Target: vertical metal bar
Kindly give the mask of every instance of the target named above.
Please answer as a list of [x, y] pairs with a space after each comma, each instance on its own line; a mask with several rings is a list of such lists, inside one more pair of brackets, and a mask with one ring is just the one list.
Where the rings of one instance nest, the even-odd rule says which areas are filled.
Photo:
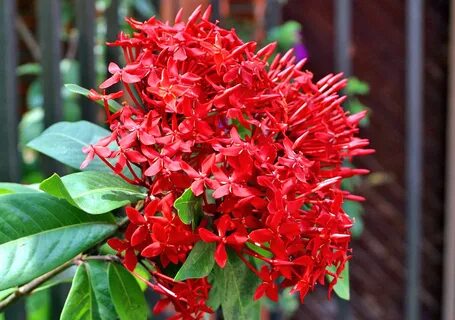
[[210, 3], [212, 7], [212, 14], [211, 19], [212, 21], [216, 21], [220, 19], [220, 0], [211, 0]]
[[[119, 20], [119, 0], [111, 0], [111, 3], [106, 12], [106, 23], [107, 27], [106, 34], [106, 42], [114, 42], [120, 29]], [[115, 47], [111, 47], [107, 46], [106, 49], [106, 53], [105, 57], [106, 61], [106, 67], [110, 62], [114, 62], [120, 65], [119, 58], [119, 48]], [[113, 92], [120, 90], [120, 84], [116, 84], [111, 88]], [[110, 75], [106, 70], [107, 74], [106, 75], [108, 78]]]
[[334, 0], [335, 14], [335, 28], [334, 26], [335, 34], [335, 68], [339, 71], [343, 72], [346, 76], [350, 76], [352, 73], [352, 68], [350, 52], [351, 48], [351, 40], [352, 18], [352, 0]]
[[[119, 0], [111, 0], [111, 3], [106, 12], [106, 23], [107, 27], [106, 34], [106, 41], [111, 42], [115, 41], [118, 33], [120, 29], [119, 22], [119, 12], [118, 14], [119, 6]], [[119, 49], [114, 47], [106, 47], [106, 62], [108, 63], [112, 61], [118, 63]]]
[[281, 24], [282, 22], [282, 5], [280, 1], [278, 0], [267, 0], [266, 15], [265, 27], [267, 31]]
[[45, 113], [45, 126], [47, 127], [62, 119], [61, 79], [60, 70], [61, 49], [60, 36], [61, 25], [60, 24], [60, 0], [38, 0], [38, 13], [39, 37], [42, 54], [41, 64], [43, 69], [41, 79], [43, 94]]
[[[61, 25], [60, 22], [60, 0], [38, 0], [38, 23], [39, 39], [41, 50], [41, 63], [42, 67], [41, 82], [43, 93], [43, 102], [45, 114], [44, 119], [45, 128], [62, 119], [61, 77], [60, 72], [61, 49], [60, 36]], [[47, 158], [43, 163], [44, 169], [47, 174], [54, 172], [62, 172], [64, 167], [57, 162]]]
[[448, 106], [447, 129], [446, 133], [447, 141], [446, 145], [447, 149], [446, 158], [446, 191], [445, 220], [444, 259], [443, 270], [444, 268], [443, 283], [443, 295], [442, 320], [453, 320], [455, 315], [455, 256], [455, 199], [453, 196], [455, 193], [455, 91], [452, 89], [455, 88], [455, 1], [453, 0], [451, 2], [450, 24], [449, 31], [450, 36], [449, 43], [449, 53]]
[[406, 127], [406, 205], [407, 227], [407, 273], [405, 314], [407, 320], [418, 320], [420, 316], [420, 305], [419, 300], [421, 265], [421, 239], [422, 235], [421, 226], [422, 205], [421, 201], [422, 197], [423, 149], [422, 135], [423, 105], [422, 101], [423, 85], [423, 35], [422, 31], [423, 15], [423, 0], [408, 0], [406, 7]]
[[[79, 65], [80, 85], [85, 88], [89, 89], [94, 88], [96, 79], [95, 66], [94, 44], [95, 34], [95, 4], [94, 0], [76, 0], [76, 22], [79, 33], [78, 44], [78, 50], [77, 57]], [[92, 101], [84, 97], [80, 97], [79, 104], [80, 102], [82, 119], [97, 123], [96, 122], [99, 109]]]
[[18, 54], [16, 33], [14, 28], [16, 15], [16, 1], [8, 1], [2, 0], [0, 3], [0, 26], [1, 30], [0, 35], [0, 109], [0, 135], [2, 138], [2, 147], [0, 150], [0, 181], [19, 181], [19, 168], [20, 164], [17, 144], [18, 140], [17, 132], [18, 118], [19, 111], [17, 107], [17, 81], [16, 74], [17, 58]]
[[446, 148], [447, 146], [446, 161], [446, 187], [445, 222], [444, 257], [443, 294], [442, 320], [453, 320], [455, 315], [455, 244], [455, 199], [453, 196], [455, 193], [455, 92], [453, 88], [455, 88], [455, 1], [452, 0], [450, 8], [449, 49], [448, 104], [448, 111], [446, 135], [447, 139]]
[[[334, 0], [334, 28], [335, 32], [334, 37], [335, 41], [334, 45], [335, 49], [335, 67], [337, 71], [343, 72], [346, 77], [350, 76], [352, 72], [351, 53], [350, 55], [351, 45], [352, 21], [352, 0]], [[337, 305], [338, 307], [336, 319], [339, 320], [346, 320], [352, 318], [350, 305], [348, 301], [337, 298]]]

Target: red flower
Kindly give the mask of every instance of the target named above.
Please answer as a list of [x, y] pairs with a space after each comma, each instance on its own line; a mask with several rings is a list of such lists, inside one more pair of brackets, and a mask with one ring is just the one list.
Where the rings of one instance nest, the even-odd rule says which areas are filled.
[[267, 266], [263, 266], [260, 271], [259, 276], [263, 282], [256, 290], [254, 295], [254, 299], [257, 300], [261, 298], [264, 294], [273, 301], [278, 301], [278, 286], [276, 283], [277, 277], [278, 279], [279, 273], [277, 272], [271, 272]]
[[240, 232], [236, 231], [227, 236], [226, 237], [226, 232], [232, 228], [232, 221], [226, 216], [222, 216], [218, 221], [217, 227], [219, 235], [216, 235], [210, 231], [204, 228], [199, 228], [199, 235], [204, 242], [216, 242], [217, 244], [214, 256], [217, 264], [222, 268], [226, 265], [227, 259], [226, 245], [237, 246], [241, 246], [249, 239]]
[[[271, 44], [256, 52], [256, 42], [243, 43], [233, 30], [226, 30], [209, 21], [210, 9], [203, 13], [199, 7], [184, 24], [179, 13], [174, 24], [163, 23], [154, 18], [144, 22], [126, 19], [134, 31], [131, 37], [122, 33], [112, 45], [123, 48], [125, 67], [109, 64], [110, 77], [100, 85], [101, 90], [120, 82], [125, 90], [114, 93], [90, 91], [91, 99], [104, 101], [111, 135], [83, 149], [87, 156], [81, 167], [86, 167], [94, 157], [98, 157], [120, 177], [148, 190], [147, 197], [136, 208], [125, 209], [130, 222], [123, 239], [112, 239], [108, 242], [118, 253], [129, 270], [133, 270], [138, 259], [146, 260], [154, 266], [153, 281], [148, 285], [165, 297], [155, 308], [157, 312], [171, 302], [177, 312], [176, 318], [198, 319], [211, 310], [205, 305], [210, 287], [206, 278], [175, 283], [162, 269], [185, 262], [196, 241], [216, 242], [214, 257], [219, 267], [225, 267], [228, 258], [226, 246], [237, 253], [262, 281], [255, 293], [256, 299], [264, 295], [276, 301], [279, 288], [291, 288], [303, 297], [326, 277], [328, 265], [339, 267], [328, 289], [331, 290], [350, 254], [349, 244], [352, 221], [341, 208], [344, 200], [360, 200], [364, 198], [341, 191], [341, 182], [345, 178], [369, 172], [342, 166], [345, 159], [371, 153], [367, 140], [357, 138], [358, 124], [365, 114], [348, 115], [341, 106], [344, 99], [337, 94], [347, 84], [341, 74], [329, 75], [314, 83], [311, 71], [302, 71], [305, 61], [296, 62], [292, 51], [277, 56], [268, 63], [276, 44]], [[193, 193], [187, 203], [192, 216], [190, 225], [182, 223], [173, 203], [189, 188]], [[108, 101], [123, 98], [121, 109], [114, 113], [109, 112]], [[259, 272], [248, 261], [248, 255], [263, 261], [265, 265]]]
[[112, 76], [105, 81], [100, 85], [100, 89], [105, 89], [110, 87], [116, 83], [120, 81], [127, 83], [136, 83], [140, 81], [146, 75], [147, 71], [139, 64], [128, 65], [122, 70], [116, 63], [112, 62], [108, 65], [108, 69]]

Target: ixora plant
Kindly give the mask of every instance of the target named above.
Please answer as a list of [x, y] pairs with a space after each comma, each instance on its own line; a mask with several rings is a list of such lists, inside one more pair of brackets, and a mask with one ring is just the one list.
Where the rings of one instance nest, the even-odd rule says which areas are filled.
[[[0, 293], [4, 298], [0, 307], [6, 306], [18, 298], [59, 282], [59, 272], [72, 266], [77, 266], [71, 289], [62, 313], [62, 319], [146, 319], [148, 310], [141, 288], [150, 287], [162, 297], [152, 310], [156, 313], [168, 310], [173, 319], [199, 319], [221, 307], [225, 319], [259, 319], [260, 298], [266, 297], [276, 302], [280, 290], [289, 288], [303, 299], [319, 282], [346, 299], [347, 263], [350, 257], [351, 220], [342, 208], [343, 200], [363, 200], [341, 189], [342, 180], [368, 171], [343, 166], [343, 160], [370, 153], [367, 140], [355, 137], [363, 113], [348, 115], [341, 107], [344, 98], [337, 94], [347, 83], [340, 74], [327, 76], [313, 83], [311, 73], [303, 70], [304, 61], [296, 63], [292, 51], [268, 61], [274, 50], [273, 44], [257, 51], [255, 42], [243, 43], [233, 30], [226, 30], [209, 21], [210, 9], [203, 13], [199, 7], [185, 24], [178, 15], [173, 25], [152, 18], [144, 23], [127, 19], [134, 32], [131, 36], [121, 33], [118, 40], [108, 45], [122, 47], [126, 64], [123, 69], [114, 63], [109, 64], [110, 77], [100, 85], [101, 92], [68, 86], [103, 105], [110, 131], [89, 122], [56, 123], [30, 143], [30, 147], [82, 171], [61, 177], [55, 174], [40, 184], [38, 188], [5, 183], [0, 186]], [[125, 90], [108, 92], [118, 82]]]

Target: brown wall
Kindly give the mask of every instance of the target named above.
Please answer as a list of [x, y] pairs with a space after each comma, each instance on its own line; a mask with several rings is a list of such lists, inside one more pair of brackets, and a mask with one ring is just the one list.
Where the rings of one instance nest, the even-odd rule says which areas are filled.
[[[377, 151], [375, 155], [362, 160], [361, 164], [375, 171], [362, 187], [360, 192], [367, 197], [364, 234], [353, 245], [353, 257], [351, 265], [352, 283], [352, 311], [355, 319], [403, 319], [406, 267], [404, 191], [405, 156], [404, 152], [405, 130], [405, 1], [389, 0], [375, 1], [353, 0], [353, 45], [351, 49], [354, 75], [370, 84], [371, 93], [361, 101], [372, 109], [370, 126], [361, 133], [371, 139], [371, 144]], [[424, 162], [423, 261], [423, 268], [421, 297], [422, 305], [422, 319], [436, 319], [440, 318], [443, 224], [444, 151], [445, 139], [447, 47], [448, 35], [448, 1], [425, 1], [425, 83]], [[308, 67], [313, 70], [317, 78], [334, 71], [333, 31], [333, 0], [289, 0], [283, 11], [284, 20], [297, 20], [303, 24], [303, 34], [310, 56]], [[325, 292], [318, 292], [305, 301], [300, 313], [302, 319], [335, 319], [336, 303], [325, 301]]]

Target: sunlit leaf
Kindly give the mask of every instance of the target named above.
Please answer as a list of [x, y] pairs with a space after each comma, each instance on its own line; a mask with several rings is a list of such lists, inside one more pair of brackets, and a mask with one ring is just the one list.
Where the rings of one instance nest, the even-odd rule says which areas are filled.
[[145, 198], [146, 194], [142, 192], [140, 188], [126, 182], [122, 179], [111, 174], [107, 173], [92, 171], [86, 171], [68, 175], [60, 178], [56, 173], [44, 181], [40, 184], [40, 189], [56, 197], [64, 199], [70, 203], [86, 212], [93, 214], [99, 214], [108, 212], [139, 200]]
[[201, 206], [201, 199], [195, 196], [190, 187], [184, 191], [184, 192], [180, 197], [175, 200], [174, 205], [177, 210], [179, 217], [183, 223], [188, 224], [192, 224], [194, 229], [200, 221], [202, 211]]
[[[101, 127], [86, 121], [79, 121], [77, 122], [60, 122], [53, 125], [48, 128], [38, 137], [29, 142], [27, 146], [69, 166], [79, 170], [82, 163], [87, 156], [81, 151], [83, 147], [95, 143], [100, 139], [110, 135], [109, 131]], [[84, 170], [88, 170], [112, 172], [100, 159], [96, 158]]]

